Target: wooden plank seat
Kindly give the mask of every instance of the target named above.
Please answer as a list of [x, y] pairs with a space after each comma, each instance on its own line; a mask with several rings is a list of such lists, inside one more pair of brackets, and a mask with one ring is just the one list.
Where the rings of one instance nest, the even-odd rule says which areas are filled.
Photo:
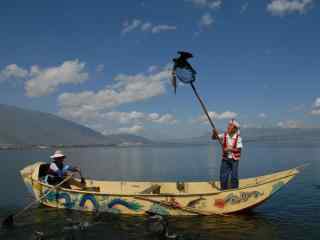
[[140, 194], [160, 194], [160, 190], [161, 186], [157, 184], [154, 184], [140, 192]]

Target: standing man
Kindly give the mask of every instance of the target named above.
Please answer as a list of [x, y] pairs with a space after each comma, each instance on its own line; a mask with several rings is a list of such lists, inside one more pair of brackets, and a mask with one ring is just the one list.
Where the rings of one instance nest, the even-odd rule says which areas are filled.
[[[238, 169], [241, 152], [242, 147], [243, 147], [239, 129], [240, 127], [239, 123], [233, 119], [229, 121], [227, 129], [224, 134], [218, 134], [218, 132], [215, 128], [212, 133], [212, 139], [215, 140], [219, 137], [223, 144], [223, 149], [221, 166], [220, 171], [220, 180], [221, 190], [225, 190], [231, 188], [238, 188], [239, 186]], [[231, 187], [228, 186], [229, 177], [231, 177]]]

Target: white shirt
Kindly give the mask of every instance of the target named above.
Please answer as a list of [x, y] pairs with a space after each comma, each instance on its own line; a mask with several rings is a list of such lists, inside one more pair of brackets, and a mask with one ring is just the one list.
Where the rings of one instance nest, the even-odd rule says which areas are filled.
[[[226, 141], [227, 147], [233, 147], [234, 142], [236, 138], [237, 134], [235, 134], [231, 137], [229, 134], [225, 134], [227, 135], [226, 137]], [[237, 142], [237, 148], [241, 148], [243, 147], [242, 140], [241, 136], [239, 135]], [[224, 139], [224, 134], [219, 134], [219, 138], [223, 139], [222, 140], [223, 143]], [[232, 154], [230, 151], [228, 154], [228, 158], [232, 158]]]

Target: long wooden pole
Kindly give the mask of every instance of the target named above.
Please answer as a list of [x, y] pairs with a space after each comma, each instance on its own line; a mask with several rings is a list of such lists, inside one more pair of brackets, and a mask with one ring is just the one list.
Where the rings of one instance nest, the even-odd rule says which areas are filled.
[[57, 185], [50, 190], [44, 195], [38, 199], [35, 200], [31, 202], [24, 208], [22, 210], [15, 214], [12, 214], [5, 218], [6, 219], [2, 222], [2, 226], [7, 226], [9, 227], [13, 225], [14, 221], [14, 217], [16, 217], [20, 215], [36, 203], [40, 202], [42, 200], [46, 197], [52, 192], [61, 186], [66, 182], [72, 178], [73, 176], [73, 174], [71, 174], [71, 175], [67, 177]]
[[[212, 128], [212, 129], [216, 129], [216, 128], [210, 116], [209, 115], [209, 114], [205, 105], [198, 93], [192, 81], [190, 84], [198, 100], [199, 101], [202, 108], [204, 112], [207, 117], [210, 124]], [[222, 147], [223, 147], [223, 143], [221, 138], [218, 135], [216, 136], [221, 146]]]

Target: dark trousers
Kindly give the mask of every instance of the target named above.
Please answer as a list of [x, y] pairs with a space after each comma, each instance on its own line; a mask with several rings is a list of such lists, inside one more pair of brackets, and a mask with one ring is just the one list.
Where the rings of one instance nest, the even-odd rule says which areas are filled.
[[[220, 178], [221, 190], [224, 190], [230, 188], [238, 188], [239, 186], [238, 172], [239, 160], [229, 159], [223, 159], [221, 164], [220, 173]], [[228, 182], [230, 175], [231, 177], [231, 187], [228, 186]]]

